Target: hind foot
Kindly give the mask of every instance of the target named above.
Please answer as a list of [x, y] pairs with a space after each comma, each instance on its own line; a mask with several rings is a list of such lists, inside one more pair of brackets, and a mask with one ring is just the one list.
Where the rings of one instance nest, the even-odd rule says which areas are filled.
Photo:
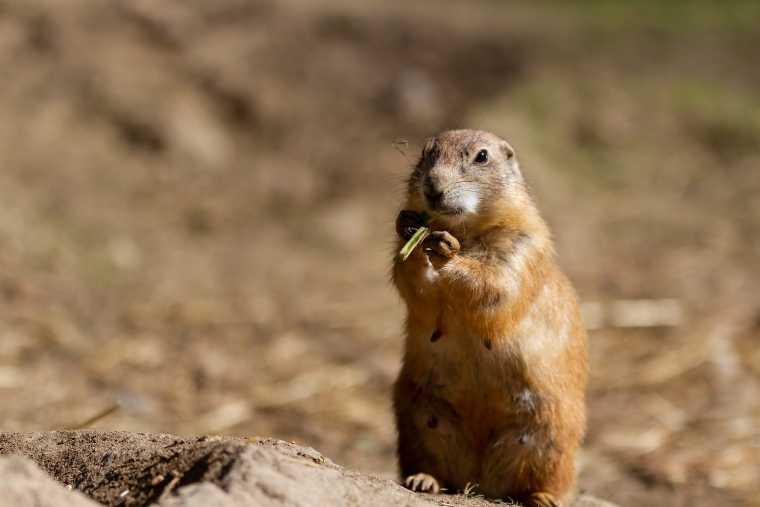
[[409, 489], [416, 492], [422, 492], [435, 494], [439, 493], [440, 489], [438, 481], [431, 475], [423, 473], [419, 473], [417, 474], [408, 476], [404, 481], [404, 485]]
[[537, 492], [531, 494], [522, 502], [525, 507], [562, 507], [560, 503], [552, 494], [545, 492]]

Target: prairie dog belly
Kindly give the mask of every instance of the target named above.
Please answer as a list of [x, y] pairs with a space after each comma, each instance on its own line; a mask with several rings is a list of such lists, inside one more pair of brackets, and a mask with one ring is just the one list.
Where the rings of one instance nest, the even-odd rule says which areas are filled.
[[465, 423], [471, 421], [475, 433], [488, 433], [492, 425], [484, 423], [494, 420], [498, 426], [508, 425], [518, 416], [522, 419], [526, 413], [522, 408], [527, 397], [533, 399], [532, 391], [527, 382], [524, 362], [520, 352], [508, 338], [497, 340], [470, 335], [460, 329], [456, 334], [444, 332], [433, 341], [436, 330], [416, 336], [418, 357], [408, 357], [409, 363], [417, 365], [412, 370], [419, 376], [414, 380], [432, 395], [448, 402]]

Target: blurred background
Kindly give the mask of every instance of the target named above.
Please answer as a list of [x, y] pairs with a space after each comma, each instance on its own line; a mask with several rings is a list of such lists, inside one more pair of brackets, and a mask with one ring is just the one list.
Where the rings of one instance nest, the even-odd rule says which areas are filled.
[[393, 224], [407, 176], [425, 137], [449, 127], [492, 129], [515, 145], [527, 178], [555, 235], [561, 264], [580, 291], [591, 332], [590, 428], [581, 460], [580, 487], [627, 506], [760, 506], [760, 339], [760, 129], [760, 2], [572, 2], [283, 0], [0, 0], [0, 429], [25, 431], [91, 426], [135, 431], [272, 436], [314, 446], [341, 464], [385, 476], [395, 476], [394, 437], [389, 394], [400, 360], [403, 308], [387, 277], [394, 244]]

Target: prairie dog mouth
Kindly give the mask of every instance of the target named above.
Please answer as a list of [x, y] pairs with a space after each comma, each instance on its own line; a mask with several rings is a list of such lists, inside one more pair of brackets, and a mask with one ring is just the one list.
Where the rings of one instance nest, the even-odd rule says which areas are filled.
[[445, 216], [459, 216], [477, 214], [481, 199], [480, 193], [478, 188], [471, 185], [463, 184], [465, 185], [458, 185], [454, 188], [450, 187], [441, 191], [431, 186], [424, 187], [421, 192], [426, 206], [429, 212]]
[[465, 210], [460, 207], [452, 208], [436, 209], [432, 211], [440, 215], [451, 216], [459, 216], [464, 214]]
[[432, 202], [427, 198], [427, 206], [431, 212], [439, 215], [457, 217], [467, 215], [475, 215], [478, 211], [480, 201], [479, 196], [473, 192], [464, 192], [453, 197], [443, 197], [438, 199], [437, 202]]

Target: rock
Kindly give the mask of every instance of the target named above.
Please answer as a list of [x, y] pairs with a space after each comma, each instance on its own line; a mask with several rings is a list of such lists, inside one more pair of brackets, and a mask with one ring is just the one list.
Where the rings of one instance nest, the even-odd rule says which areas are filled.
[[[226, 507], [254, 505], [269, 506], [308, 506], [319, 505], [342, 506], [455, 506], [470, 507], [496, 505], [481, 498], [461, 495], [425, 495], [411, 493], [396, 482], [344, 469], [310, 448], [271, 439], [246, 439], [222, 437], [179, 437], [168, 435], [85, 431], [79, 432], [63, 431], [43, 433], [0, 433], [0, 455], [17, 454], [26, 456], [56, 480], [75, 488], [95, 500], [106, 505], [178, 507]], [[0, 506], [69, 507], [91, 507], [96, 504], [81, 495], [53, 482], [30, 461], [17, 457], [0, 457], [0, 485], [12, 487], [7, 496], [1, 488]], [[615, 507], [610, 504], [582, 495], [572, 507]]]
[[0, 460], [0, 507], [97, 507], [97, 504], [79, 492], [69, 490], [61, 484], [57, 483], [41, 470], [29, 459], [19, 456], [2, 456]]

